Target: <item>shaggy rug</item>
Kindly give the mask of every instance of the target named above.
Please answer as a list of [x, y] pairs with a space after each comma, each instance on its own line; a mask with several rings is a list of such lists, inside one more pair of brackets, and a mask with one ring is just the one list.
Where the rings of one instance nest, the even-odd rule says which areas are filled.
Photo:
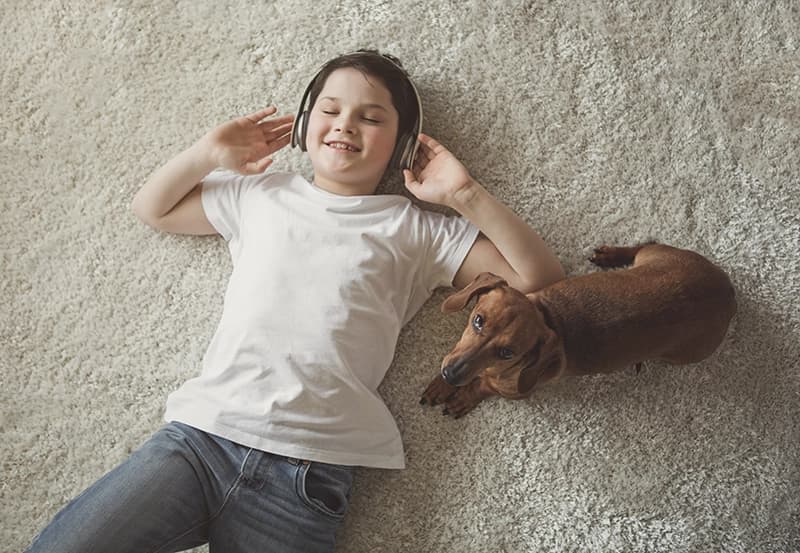
[[[339, 552], [684, 551], [779, 552], [800, 551], [800, 317], [796, 306], [800, 292], [800, 8], [793, 0], [775, 1], [410, 1], [212, 0], [43, 1], [6, 0], [1, 5], [0, 119], [0, 264], [0, 395], [0, 550], [19, 552], [67, 501], [118, 463], [160, 426], [165, 399], [183, 380], [195, 375], [219, 315], [231, 262], [222, 238], [161, 235], [139, 222], [128, 208], [135, 192], [154, 170], [220, 122], [273, 103], [292, 114], [309, 79], [327, 58], [362, 47], [375, 47], [399, 57], [415, 79], [425, 104], [425, 131], [446, 144], [490, 191], [528, 221], [551, 244], [571, 277], [593, 270], [585, 260], [595, 244], [631, 244], [651, 239], [696, 250], [726, 269], [736, 287], [739, 311], [721, 348], [705, 362], [677, 367], [656, 363], [606, 376], [568, 378], [522, 401], [490, 400], [459, 421], [418, 405], [419, 396], [466, 322], [466, 313], [444, 316], [438, 308], [448, 291], [439, 291], [402, 333], [392, 368], [379, 390], [401, 427], [409, 465], [402, 471], [359, 469], [351, 508], [339, 539]], [[274, 170], [310, 171], [303, 154], [287, 149], [277, 154]]]

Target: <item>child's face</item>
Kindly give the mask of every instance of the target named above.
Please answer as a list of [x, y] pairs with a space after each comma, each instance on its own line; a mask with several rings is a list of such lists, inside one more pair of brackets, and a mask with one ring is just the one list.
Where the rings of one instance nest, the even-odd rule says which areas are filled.
[[390, 92], [378, 78], [366, 76], [358, 70], [351, 68], [336, 69], [329, 75], [311, 111], [306, 138], [306, 145], [314, 170], [314, 177], [316, 184], [339, 194], [372, 194], [379, 183], [392, 156], [397, 136], [399, 116], [393, 105]]

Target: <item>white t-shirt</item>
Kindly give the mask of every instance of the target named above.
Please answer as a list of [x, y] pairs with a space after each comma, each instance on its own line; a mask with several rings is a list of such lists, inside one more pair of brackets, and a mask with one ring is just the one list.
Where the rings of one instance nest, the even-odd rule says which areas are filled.
[[204, 179], [201, 199], [207, 218], [228, 243], [233, 269], [225, 295], [221, 320], [204, 357], [201, 374], [185, 383], [168, 397], [165, 420], [182, 422], [249, 447], [281, 455], [329, 463], [403, 469], [405, 463], [401, 437], [393, 417], [376, 391], [391, 363], [399, 332], [438, 286], [449, 285], [478, 234], [478, 229], [465, 219], [424, 211], [399, 195], [341, 196], [324, 191], [297, 174], [281, 173], [247, 176], [217, 169]]

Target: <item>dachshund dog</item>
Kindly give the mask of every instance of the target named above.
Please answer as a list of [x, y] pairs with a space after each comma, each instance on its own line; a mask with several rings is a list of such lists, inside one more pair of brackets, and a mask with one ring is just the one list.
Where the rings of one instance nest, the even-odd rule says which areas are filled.
[[444, 312], [451, 313], [465, 308], [474, 296], [478, 298], [461, 338], [442, 363], [441, 371], [422, 394], [421, 404], [445, 404], [444, 415], [463, 416], [487, 397], [498, 395], [512, 400], [529, 397], [536, 386], [563, 376], [607, 373], [650, 360], [658, 360], [673, 364], [686, 364], [701, 361], [713, 353], [723, 340], [736, 309], [735, 293], [729, 278], [722, 270], [697, 253], [660, 244], [651, 243], [633, 247], [598, 247], [589, 261], [600, 267], [613, 268], [633, 264], [630, 269], [599, 272], [563, 280], [527, 296], [508, 286], [504, 280], [490, 273], [482, 273], [470, 284], [447, 298], [441, 307]]

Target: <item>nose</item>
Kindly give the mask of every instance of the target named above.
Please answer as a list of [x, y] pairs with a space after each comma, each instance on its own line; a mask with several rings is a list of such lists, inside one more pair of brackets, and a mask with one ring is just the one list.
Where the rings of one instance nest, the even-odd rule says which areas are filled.
[[454, 386], [464, 385], [464, 379], [469, 369], [467, 361], [463, 359], [459, 359], [449, 364], [442, 368], [442, 376], [447, 383]]
[[355, 131], [355, 126], [353, 122], [353, 118], [350, 114], [342, 112], [336, 119], [333, 126], [334, 131], [344, 133], [353, 134]]
[[337, 132], [347, 134], [351, 134], [355, 133], [353, 127], [346, 125], [338, 125], [334, 126], [334, 131]]

